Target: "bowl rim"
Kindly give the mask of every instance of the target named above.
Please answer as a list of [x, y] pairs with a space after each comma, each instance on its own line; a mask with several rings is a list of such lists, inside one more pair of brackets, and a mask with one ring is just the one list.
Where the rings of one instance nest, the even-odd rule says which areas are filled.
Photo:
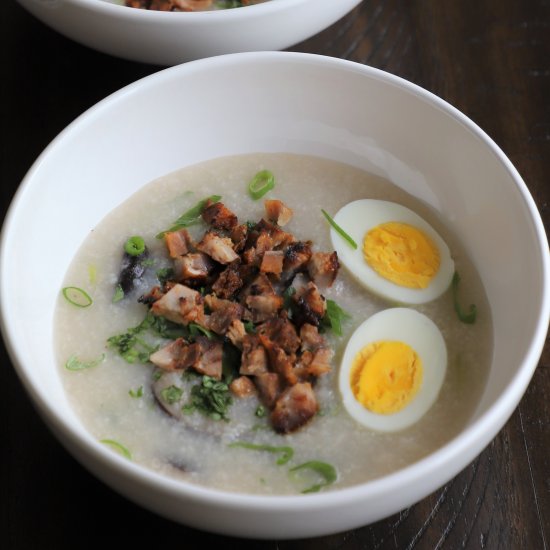
[[[415, 96], [441, 110], [476, 136], [490, 149], [510, 175], [528, 210], [536, 234], [544, 281], [550, 281], [550, 261], [547, 238], [541, 218], [532, 196], [515, 167], [493, 140], [474, 122], [447, 102], [420, 86], [387, 72], [351, 61], [314, 54], [290, 52], [248, 52], [211, 57], [164, 69], [136, 81], [109, 95], [82, 113], [55, 137], [37, 158], [24, 177], [9, 206], [0, 236], [0, 327], [8, 353], [20, 380], [40, 412], [66, 437], [85, 449], [90, 457], [124, 476], [128, 476], [175, 495], [184, 495], [205, 503], [252, 509], [299, 511], [307, 501], [308, 509], [319, 510], [376, 496], [408, 487], [427, 477], [425, 473], [451, 463], [453, 458], [462, 455], [472, 459], [477, 456], [502, 427], [516, 408], [532, 377], [545, 342], [550, 316], [550, 284], [543, 285], [541, 305], [536, 316], [537, 324], [525, 354], [511, 381], [491, 407], [450, 441], [418, 461], [383, 476], [356, 485], [308, 495], [259, 495], [208, 488], [182, 480], [176, 480], [129, 461], [106, 448], [87, 432], [83, 434], [57, 414], [56, 410], [47, 403], [27, 372], [28, 368], [21, 362], [8, 320], [9, 316], [3, 296], [8, 295], [6, 250], [12, 227], [18, 215], [19, 205], [26, 194], [32, 191], [33, 182], [44, 158], [51, 154], [92, 118], [101, 117], [104, 110], [138, 90], [146, 93], [168, 81], [190, 78], [196, 72], [215, 71], [217, 66], [252, 64], [269, 62], [313, 64], [327, 70], [351, 70]], [[425, 495], [441, 485], [438, 481], [427, 481]], [[462, 468], [450, 468], [448, 479]]]
[[[155, 10], [148, 10], [132, 8], [105, 0], [65, 0], [63, 1], [79, 5], [90, 10], [106, 14], [104, 15], [123, 16], [126, 12], [126, 16], [137, 21], [147, 19], [161, 22], [168, 21], [173, 22], [175, 17], [179, 17], [178, 22], [184, 19], [198, 23], [206, 20], [210, 22], [222, 19], [241, 19], [250, 15], [269, 16], [273, 14], [301, 4], [313, 3], [317, 0], [269, 0], [260, 4], [251, 5], [236, 9], [228, 9], [191, 12], [167, 12]], [[242, 8], [246, 9], [244, 15]]]

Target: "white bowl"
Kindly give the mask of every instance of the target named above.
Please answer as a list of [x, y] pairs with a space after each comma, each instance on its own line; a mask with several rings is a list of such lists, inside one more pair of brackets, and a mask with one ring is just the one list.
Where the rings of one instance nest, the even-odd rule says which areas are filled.
[[132, 60], [163, 65], [174, 65], [182, 62], [215, 55], [240, 52], [283, 49], [308, 38], [334, 23], [361, 2], [361, 0], [271, 0], [265, 3], [242, 8], [205, 12], [183, 13], [141, 10], [113, 4], [100, 0], [17, 0], [32, 14], [57, 31], [78, 42], [103, 52]]
[[[379, 70], [327, 57], [286, 53], [252, 53], [217, 57], [167, 69], [124, 88], [86, 112], [55, 139], [30, 169], [12, 204], [3, 229], [0, 263], [1, 318], [4, 336], [15, 367], [39, 412], [67, 449], [101, 479], [126, 496], [163, 515], [195, 527], [233, 535], [269, 538], [317, 536], [360, 526], [396, 512], [424, 497], [458, 473], [491, 441], [515, 409], [532, 376], [545, 339], [550, 312], [548, 243], [538, 213], [523, 181], [499, 148], [472, 122], [448, 104], [416, 86]], [[53, 355], [52, 318], [62, 280], [69, 263], [83, 239], [106, 213], [148, 181], [181, 167], [219, 156], [260, 151], [313, 154], [349, 163], [386, 177], [438, 210], [468, 249], [485, 286], [494, 319], [494, 355], [486, 389], [470, 423], [457, 437], [422, 460], [396, 472], [358, 486], [311, 495], [287, 496], [256, 496], [229, 493], [171, 480], [121, 458], [96, 441], [83, 427], [68, 403]], [[229, 108], [216, 98], [221, 86], [228, 95], [241, 98]]]

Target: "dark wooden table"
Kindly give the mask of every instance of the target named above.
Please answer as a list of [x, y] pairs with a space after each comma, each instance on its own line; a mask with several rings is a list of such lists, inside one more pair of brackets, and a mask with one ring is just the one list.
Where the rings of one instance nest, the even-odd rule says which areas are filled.
[[[103, 548], [106, 544], [129, 549], [149, 545], [155, 548], [200, 548], [213, 545], [218, 548], [304, 549], [465, 548], [543, 549], [550, 548], [550, 345], [547, 345], [528, 391], [511, 419], [489, 447], [455, 479], [416, 505], [375, 524], [349, 532], [316, 539], [297, 541], [247, 541], [207, 534], [166, 521], [130, 503], [96, 480], [64, 451], [37, 416], [16, 377], [4, 348], [0, 348], [0, 547], [4, 549]], [[397, 74], [441, 96], [474, 120], [497, 142], [519, 170], [536, 200], [548, 229], [550, 220], [550, 4], [547, 0], [365, 0], [363, 4], [328, 30], [291, 49], [298, 51], [318, 53], [357, 61]], [[0, 1], [0, 94], [1, 130], [0, 185], [2, 218], [18, 185], [37, 155], [69, 122], [106, 95], [139, 78], [155, 72], [160, 68], [112, 58], [75, 44], [42, 25], [11, 0]]]

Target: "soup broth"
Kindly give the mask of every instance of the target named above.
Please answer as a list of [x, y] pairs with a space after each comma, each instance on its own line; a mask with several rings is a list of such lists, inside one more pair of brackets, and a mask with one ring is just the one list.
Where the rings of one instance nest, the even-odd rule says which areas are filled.
[[[451, 440], [469, 422], [484, 389], [492, 354], [492, 331], [489, 306], [479, 277], [464, 249], [433, 211], [388, 181], [344, 164], [314, 157], [285, 154], [256, 154], [216, 159], [175, 172], [151, 182], [110, 213], [88, 236], [69, 268], [63, 286], [83, 288], [93, 302], [89, 307], [75, 307], [60, 295], [55, 318], [56, 349], [63, 383], [73, 406], [86, 428], [99, 440], [114, 442], [130, 452], [132, 461], [169, 476], [222, 490], [266, 494], [296, 494], [312, 484], [301, 472], [291, 472], [292, 467], [314, 460], [334, 466], [338, 476], [331, 489], [362, 483], [412, 464]], [[333, 285], [322, 292], [325, 297], [334, 301], [351, 316], [343, 322], [341, 337], [328, 332], [324, 335], [334, 350], [331, 372], [319, 378], [315, 387], [320, 407], [317, 415], [297, 432], [283, 435], [274, 432], [267, 417], [258, 416], [258, 399], [234, 398], [226, 420], [220, 420], [222, 435], [204, 429], [198, 412], [195, 424], [172, 418], [159, 405], [151, 389], [155, 371], [150, 363], [129, 363], [105, 344], [108, 339], [140, 324], [148, 309], [136, 299], [158, 283], [155, 272], [168, 264], [164, 241], [154, 237], [200, 200], [211, 195], [220, 195], [222, 202], [238, 216], [240, 223], [264, 217], [264, 198], [280, 199], [293, 210], [293, 217], [285, 229], [301, 240], [312, 240], [314, 250], [332, 251], [329, 226], [320, 209], [333, 214], [350, 201], [366, 198], [384, 199], [408, 206], [432, 225], [449, 245], [466, 299], [477, 305], [478, 315], [475, 324], [462, 324], [457, 318], [450, 289], [433, 302], [411, 307], [428, 316], [439, 327], [447, 346], [448, 364], [444, 382], [437, 401], [423, 417], [411, 427], [395, 433], [372, 432], [351, 418], [343, 406], [338, 388], [338, 369], [347, 342], [354, 329], [375, 313], [397, 305], [371, 294], [342, 266]], [[124, 242], [132, 235], [142, 236], [148, 248], [150, 268], [135, 290], [123, 300], [113, 302]], [[257, 172], [268, 169], [275, 175], [275, 188], [260, 200], [252, 200], [247, 191], [247, 184]], [[292, 447], [294, 455], [284, 464], [276, 464], [280, 454], [258, 449], [230, 446], [237, 441], [273, 447]], [[75, 370], [65, 368], [70, 357], [93, 366]], [[204, 224], [188, 228], [198, 240], [206, 229]]]

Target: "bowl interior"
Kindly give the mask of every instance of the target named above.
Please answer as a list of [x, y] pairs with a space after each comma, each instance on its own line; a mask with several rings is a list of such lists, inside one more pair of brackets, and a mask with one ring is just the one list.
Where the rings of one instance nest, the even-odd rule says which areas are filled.
[[[548, 299], [545, 287], [545, 260], [539, 227], [530, 199], [517, 173], [496, 147], [462, 115], [428, 93], [382, 72], [338, 60], [299, 54], [262, 53], [219, 57], [166, 70], [132, 85], [101, 102], [72, 124], [48, 147], [27, 175], [4, 225], [1, 276], [3, 327], [10, 351], [26, 385], [42, 410], [85, 440], [87, 435], [67, 402], [54, 360], [52, 330], [53, 312], [64, 274], [80, 243], [104, 215], [148, 181], [186, 165], [221, 156], [262, 151], [312, 154], [348, 163], [387, 178], [436, 209], [465, 245], [478, 269], [488, 295], [494, 321], [494, 357], [486, 389], [472, 424], [507, 393], [506, 413], [513, 411], [530, 378], [543, 342], [541, 323], [548, 314]], [[226, 98], [239, 98], [230, 102], [220, 101], [220, 89]]]

